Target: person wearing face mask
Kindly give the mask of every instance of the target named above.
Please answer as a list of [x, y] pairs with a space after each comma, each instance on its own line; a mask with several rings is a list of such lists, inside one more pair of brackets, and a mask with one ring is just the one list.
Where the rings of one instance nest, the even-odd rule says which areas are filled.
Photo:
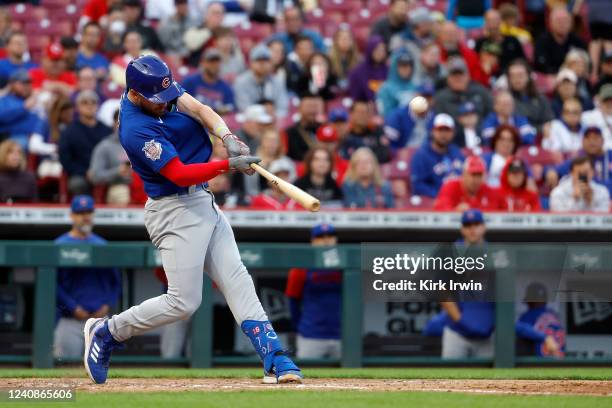
[[[88, 268], [59, 268], [57, 275], [57, 321], [54, 337], [54, 357], [59, 358], [74, 358], [83, 356], [83, 330], [86, 320], [92, 317], [102, 318], [110, 314], [110, 309], [118, 302], [121, 291], [121, 276], [119, 270], [115, 268]], [[74, 197], [71, 203], [71, 212], [72, 228], [54, 241], [56, 245], [80, 245], [84, 244], [95, 245], [105, 245], [107, 241], [92, 232], [94, 209], [94, 202], [91, 196], [82, 195]]]

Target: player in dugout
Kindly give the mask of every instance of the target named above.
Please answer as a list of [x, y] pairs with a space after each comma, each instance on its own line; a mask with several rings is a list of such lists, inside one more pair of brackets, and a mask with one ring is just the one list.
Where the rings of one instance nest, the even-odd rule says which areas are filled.
[[[493, 342], [493, 334], [495, 323], [495, 308], [494, 303], [485, 301], [472, 300], [470, 301], [449, 301], [441, 302], [442, 312], [431, 319], [423, 330], [423, 334], [427, 336], [442, 336], [442, 358], [448, 359], [473, 357], [488, 358], [493, 356], [494, 347]], [[477, 209], [471, 209], [463, 212], [461, 220], [461, 232], [462, 238], [456, 241], [455, 245], [459, 247], [479, 249], [486, 245], [485, 236], [486, 230], [483, 213]]]
[[[340, 325], [342, 278], [342, 272], [336, 269], [298, 268], [290, 269], [285, 293], [289, 299], [291, 319], [298, 333], [297, 338], [297, 358], [340, 358], [341, 354]], [[315, 226], [311, 232], [311, 245], [317, 247], [332, 247], [336, 245], [338, 240], [335, 228], [330, 224], [323, 223]]]

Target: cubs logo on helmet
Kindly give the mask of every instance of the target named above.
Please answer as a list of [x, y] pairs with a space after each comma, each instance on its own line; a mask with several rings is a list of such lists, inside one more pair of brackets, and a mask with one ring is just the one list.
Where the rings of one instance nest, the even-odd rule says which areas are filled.
[[151, 102], [158, 104], [169, 102], [181, 96], [184, 91], [180, 85], [173, 80], [172, 73], [167, 64], [156, 56], [150, 55], [144, 55], [130, 61], [126, 69], [126, 80], [127, 88], [137, 92]]

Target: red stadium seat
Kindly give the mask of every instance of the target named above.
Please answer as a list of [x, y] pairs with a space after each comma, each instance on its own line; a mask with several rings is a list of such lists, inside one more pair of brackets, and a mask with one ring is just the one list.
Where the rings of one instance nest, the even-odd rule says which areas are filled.
[[259, 42], [265, 39], [271, 35], [272, 31], [269, 24], [262, 24], [247, 22], [238, 25], [233, 28], [234, 32], [239, 39], [246, 38], [252, 39], [255, 43]]
[[559, 152], [554, 152], [543, 149], [536, 146], [523, 146], [518, 149], [517, 156], [526, 162], [531, 169], [534, 180], [541, 186], [544, 174], [544, 169], [548, 166], [560, 164], [563, 160], [563, 155]]
[[125, 89], [110, 80], [107, 80], [100, 86], [101, 92], [105, 99], [116, 99], [120, 98], [124, 90]]
[[529, 42], [528, 42], [522, 44], [525, 55], [527, 59], [530, 63], [533, 61], [534, 53], [534, 48], [533, 43]]
[[347, 22], [352, 27], [367, 26], [371, 26], [375, 21], [375, 17], [370, 10], [364, 9], [357, 13], [350, 13], [347, 18]]
[[353, 33], [357, 44], [359, 49], [361, 50], [365, 50], [370, 33], [370, 26], [364, 26], [360, 27], [357, 27], [353, 28]]
[[354, 13], [356, 9], [360, 9], [362, 5], [355, 0], [321, 0], [319, 3], [319, 7], [325, 11], [325, 13], [338, 12], [345, 14]]
[[106, 201], [107, 185], [95, 185], [93, 189], [93, 196], [95, 203], [103, 204], [107, 202]]
[[59, 180], [59, 202], [63, 204], [68, 203], [70, 198], [70, 195], [68, 189], [68, 175], [64, 172], [62, 172], [62, 174]]
[[563, 160], [563, 155], [558, 152], [554, 152], [540, 148], [536, 146], [521, 146], [517, 152], [517, 156], [529, 164], [530, 166], [536, 164], [545, 165], [543, 166], [560, 164]]
[[50, 8], [61, 8], [66, 6], [70, 4], [72, 0], [40, 0], [40, 5], [49, 9]]
[[433, 209], [435, 199], [428, 197], [422, 196], [418, 196], [414, 195], [403, 199], [397, 200], [396, 204], [396, 208], [399, 208], [409, 210], [429, 210]]
[[76, 32], [76, 26], [81, 16], [79, 8], [73, 4], [70, 4], [54, 8], [50, 8], [48, 14], [50, 19], [54, 21], [70, 22], [73, 26], [73, 32]]
[[8, 9], [10, 14], [13, 21], [21, 22], [30, 21], [38, 21], [43, 19], [47, 17], [47, 11], [44, 7], [39, 7], [26, 3], [19, 3], [12, 6]]

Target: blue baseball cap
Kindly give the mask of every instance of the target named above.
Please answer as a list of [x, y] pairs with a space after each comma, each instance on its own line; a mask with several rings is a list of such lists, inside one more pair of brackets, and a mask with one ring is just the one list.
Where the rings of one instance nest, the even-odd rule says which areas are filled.
[[327, 235], [336, 235], [336, 231], [333, 225], [326, 223], [322, 223], [317, 225], [311, 230], [311, 238], [315, 238]]
[[466, 102], [460, 106], [459, 111], [459, 115], [463, 115], [467, 114], [476, 113], [476, 106], [471, 102]]
[[347, 111], [341, 108], [335, 108], [330, 111], [328, 117], [329, 121], [333, 123], [334, 122], [347, 122], [348, 120], [348, 115]]
[[94, 201], [92, 197], [88, 195], [78, 195], [73, 198], [71, 204], [71, 211], [74, 213], [86, 213], [94, 211]]
[[424, 96], [433, 96], [435, 93], [435, 87], [429, 82], [425, 82], [417, 88], [417, 94]]
[[462, 225], [471, 224], [479, 224], [484, 223], [484, 219], [483, 214], [480, 210], [476, 209], [470, 209], [465, 211], [462, 215], [461, 221]]

